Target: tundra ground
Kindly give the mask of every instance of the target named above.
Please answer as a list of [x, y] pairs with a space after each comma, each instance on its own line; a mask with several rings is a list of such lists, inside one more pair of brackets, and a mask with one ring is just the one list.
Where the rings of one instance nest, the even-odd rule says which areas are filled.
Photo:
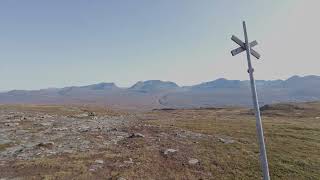
[[[1, 105], [0, 110], [0, 177], [6, 179], [261, 179], [261, 173], [259, 158], [259, 150], [256, 136], [255, 121], [252, 111], [244, 108], [222, 108], [188, 109], [177, 110], [173, 109], [145, 111], [145, 112], [112, 110], [100, 107], [72, 106], [20, 105]], [[284, 104], [264, 106], [262, 113], [271, 179], [320, 179], [320, 102], [299, 104]]]

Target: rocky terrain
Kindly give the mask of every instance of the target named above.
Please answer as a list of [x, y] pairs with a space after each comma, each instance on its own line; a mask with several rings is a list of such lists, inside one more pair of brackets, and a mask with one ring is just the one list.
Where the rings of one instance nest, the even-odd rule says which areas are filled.
[[0, 159], [3, 160], [17, 159], [30, 160], [35, 158], [44, 157], [66, 153], [84, 152], [90, 150], [102, 148], [110, 144], [117, 144], [115, 143], [130, 135], [126, 132], [117, 131], [117, 128], [124, 126], [128, 126], [134, 120], [127, 117], [125, 118], [122, 116], [117, 117], [107, 116], [96, 116], [92, 113], [88, 113], [86, 112], [72, 116], [54, 115], [49, 115], [45, 113], [32, 113], [18, 112], [2, 110], [1, 113], [0, 145], [2, 146], [2, 150], [0, 153]]
[[[0, 110], [0, 179], [7, 179], [142, 179], [261, 179], [261, 172], [258, 159], [259, 155], [255, 127], [254, 117], [250, 109], [242, 108], [212, 108], [190, 109], [161, 109], [150, 111], [127, 111], [113, 110], [104, 107], [82, 106], [24, 105], [1, 105]], [[272, 179], [320, 179], [320, 156], [319, 152], [320, 144], [320, 103], [315, 103], [267, 105], [261, 108], [263, 116], [270, 169]]]

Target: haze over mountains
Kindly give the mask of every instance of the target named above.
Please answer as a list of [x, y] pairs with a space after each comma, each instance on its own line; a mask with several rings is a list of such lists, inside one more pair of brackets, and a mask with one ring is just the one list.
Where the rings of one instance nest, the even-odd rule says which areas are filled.
[[[229, 80], [221, 78], [213, 81], [207, 82], [192, 86], [187, 86], [179, 87], [176, 83], [157, 80], [141, 81], [128, 88], [122, 88], [118, 87], [113, 83], [102, 83], [85, 86], [76, 86], [60, 88], [53, 88], [37, 90], [14, 90], [7, 92], [0, 93], [0, 104], [91, 104], [104, 105], [119, 108], [183, 108], [225, 106], [252, 106], [249, 81]], [[266, 104], [282, 102], [294, 102], [315, 101], [320, 100], [320, 76], [306, 76], [304, 77], [294, 76], [286, 80], [257, 80], [256, 82], [261, 105]]]

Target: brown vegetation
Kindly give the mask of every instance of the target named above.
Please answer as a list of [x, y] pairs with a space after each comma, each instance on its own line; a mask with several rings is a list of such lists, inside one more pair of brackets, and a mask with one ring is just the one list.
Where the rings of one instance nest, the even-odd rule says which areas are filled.
[[[9, 160], [0, 160], [0, 177], [12, 178], [19, 177], [34, 179], [117, 179], [121, 177], [128, 179], [257, 179], [261, 178], [258, 147], [255, 126], [255, 120], [248, 109], [240, 108], [207, 108], [209, 109], [157, 110], [146, 112], [129, 112], [109, 111], [114, 116], [123, 116], [132, 120], [128, 126], [119, 126], [115, 131], [124, 132], [129, 135], [115, 144], [109, 144], [98, 149], [91, 147], [85, 152], [64, 153], [43, 157], [27, 159], [13, 158]], [[286, 105], [277, 105], [269, 107], [263, 110], [263, 123], [265, 131], [270, 170], [272, 179], [320, 179], [320, 102], [293, 105], [300, 108], [292, 108]], [[88, 111], [93, 112], [99, 117], [104, 113], [104, 108], [86, 108], [39, 106], [1, 106], [1, 112], [7, 110], [20, 112], [27, 111], [32, 113], [39, 112], [58, 114], [69, 116]], [[92, 142], [97, 141], [102, 138], [108, 138], [108, 134], [101, 136], [102, 131], [90, 131], [82, 133]], [[11, 145], [0, 145], [0, 152]], [[129, 136], [133, 133], [140, 133], [145, 137], [137, 136]], [[164, 154], [167, 149], [177, 150], [175, 152]], [[199, 161], [193, 164], [189, 162], [192, 158]], [[58, 146], [59, 142], [55, 142], [54, 146]], [[76, 113], [70, 113], [76, 109]]]

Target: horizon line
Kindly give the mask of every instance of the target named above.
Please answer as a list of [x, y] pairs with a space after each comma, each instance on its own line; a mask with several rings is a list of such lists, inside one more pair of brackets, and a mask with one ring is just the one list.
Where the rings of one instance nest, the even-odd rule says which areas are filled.
[[[117, 86], [118, 85], [114, 82], [99, 82], [91, 84], [82, 85], [74, 86], [70, 85], [72, 86], [55, 87], [51, 87], [34, 89], [16, 89], [4, 90], [0, 90], [0, 93], [4, 93], [12, 91], [32, 91], [43, 90], [54, 89], [58, 89], [74, 87], [83, 87], [93, 85], [101, 84], [105, 83], [110, 84], [114, 84], [116, 87], [124, 89], [127, 89], [133, 86], [137, 83], [139, 82], [154, 81], [170, 82], [174, 83], [179, 87], [183, 87], [194, 86], [198, 85], [223, 79], [231, 81], [249, 81], [249, 80], [231, 79], [229, 79], [221, 77], [211, 81], [207, 81], [198, 83], [191, 85], [180, 85], [173, 81], [164, 80], [156, 79], [144, 80], [138, 81], [132, 85], [127, 87], [123, 87]], [[256, 81], [276, 81], [278, 80], [285, 81], [293, 77], [299, 77], [301, 78], [313, 76], [320, 77], [319, 75], [292, 75], [285, 79], [280, 79], [282, 78], [276, 79], [268, 79], [270, 80], [264, 79], [256, 79]]]

